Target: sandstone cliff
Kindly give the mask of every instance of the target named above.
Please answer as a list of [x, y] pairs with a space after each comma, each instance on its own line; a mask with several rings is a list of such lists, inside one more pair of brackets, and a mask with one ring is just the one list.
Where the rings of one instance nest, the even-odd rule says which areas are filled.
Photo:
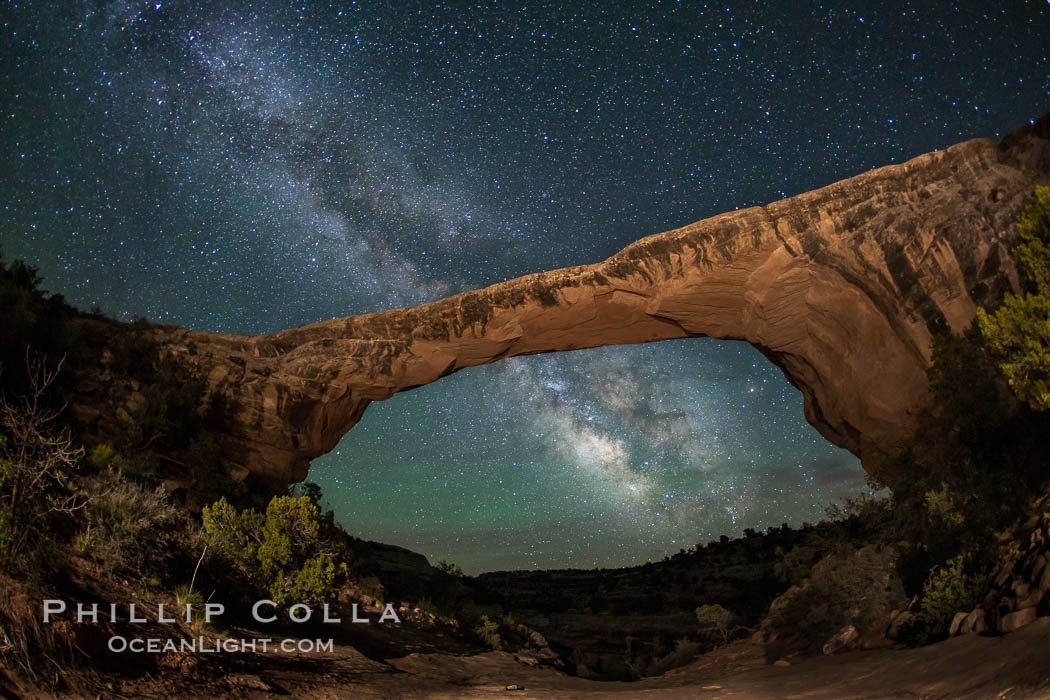
[[265, 336], [241, 336], [165, 328], [155, 331], [163, 346], [207, 377], [208, 393], [222, 399], [225, 407], [216, 436], [226, 457], [245, 474], [276, 485], [304, 479], [311, 459], [329, 451], [360, 418], [370, 402], [431, 382], [460, 369], [518, 355], [675, 338], [708, 336], [749, 341], [780, 367], [805, 397], [806, 418], [829, 440], [856, 453], [869, 468], [907, 438], [927, 400], [926, 370], [934, 333], [967, 328], [979, 305], [995, 302], [1018, 282], [1008, 250], [1015, 234], [1013, 222], [1036, 184], [1050, 180], [1050, 114], [1001, 141], [973, 140], [764, 206], [731, 212], [642, 239], [603, 262], [531, 275], [420, 306], [330, 320]]

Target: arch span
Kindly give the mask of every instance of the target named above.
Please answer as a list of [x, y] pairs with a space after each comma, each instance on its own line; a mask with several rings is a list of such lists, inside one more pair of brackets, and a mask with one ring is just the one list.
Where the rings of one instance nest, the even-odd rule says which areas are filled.
[[926, 374], [933, 334], [968, 327], [978, 306], [995, 301], [1018, 281], [1007, 250], [1014, 234], [1012, 223], [1036, 184], [1050, 179], [1050, 114], [1000, 141], [972, 140], [764, 206], [731, 212], [639, 240], [603, 262], [530, 275], [420, 306], [330, 320], [261, 337], [214, 334], [167, 328], [158, 331], [165, 346], [207, 376], [208, 391], [224, 399], [227, 409], [215, 434], [227, 458], [245, 474], [276, 484], [304, 479], [311, 459], [328, 451], [358, 421], [369, 403], [433, 381], [458, 370], [513, 356], [674, 338], [708, 336], [749, 341], [769, 357], [804, 395], [806, 417], [828, 440], [859, 455], [868, 470], [910, 435], [918, 412], [928, 403]]

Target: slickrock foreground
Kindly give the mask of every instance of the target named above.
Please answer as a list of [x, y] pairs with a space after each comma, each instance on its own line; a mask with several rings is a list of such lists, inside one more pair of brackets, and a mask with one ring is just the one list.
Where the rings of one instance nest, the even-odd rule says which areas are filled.
[[1008, 250], [1016, 234], [1013, 223], [1036, 185], [1050, 180], [1050, 113], [999, 142], [976, 139], [765, 206], [734, 211], [642, 239], [603, 262], [539, 273], [416, 307], [329, 320], [264, 336], [242, 336], [163, 328], [156, 331], [162, 344], [207, 376], [208, 391], [223, 400], [224, 412], [215, 435], [226, 458], [260, 481], [281, 484], [304, 479], [310, 460], [328, 451], [358, 422], [369, 403], [434, 381], [460, 369], [518, 355], [697, 336], [746, 340], [762, 351], [804, 395], [806, 417], [828, 440], [859, 455], [869, 470], [911, 434], [916, 416], [928, 401], [926, 374], [934, 333], [965, 330], [980, 305], [995, 303], [1018, 282]]

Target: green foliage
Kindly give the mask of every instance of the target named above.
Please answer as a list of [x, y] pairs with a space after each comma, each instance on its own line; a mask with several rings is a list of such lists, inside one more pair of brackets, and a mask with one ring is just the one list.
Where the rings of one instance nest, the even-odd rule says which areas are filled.
[[1045, 292], [1023, 296], [1007, 295], [1002, 306], [992, 314], [978, 310], [978, 324], [986, 340], [989, 354], [997, 363], [1017, 397], [1035, 410], [1044, 411], [1050, 408], [1050, 297]]
[[969, 612], [981, 601], [987, 588], [987, 581], [984, 575], [977, 573], [965, 573], [964, 557], [960, 555], [933, 570], [923, 587], [920, 609], [917, 616], [918, 638], [919, 643], [927, 643], [946, 636], [952, 619], [957, 612]]
[[227, 564], [233, 566], [241, 577], [250, 579], [254, 577], [258, 565], [257, 554], [264, 522], [264, 517], [253, 509], [238, 510], [224, 498], [202, 509], [202, 522], [204, 534], [210, 551]]
[[330, 598], [336, 587], [337, 571], [345, 578], [347, 571], [345, 563], [337, 567], [330, 555], [320, 554], [305, 562], [300, 570], [296, 573], [290, 589], [285, 581], [281, 586], [277, 578], [270, 591], [275, 603], [280, 606], [289, 606], [298, 602], [322, 602]]
[[320, 538], [321, 520], [317, 506], [307, 497], [277, 496], [270, 501], [264, 515], [249, 508], [240, 511], [223, 498], [202, 510], [203, 528], [210, 550], [254, 584], [258, 589], [265, 590], [274, 602], [285, 607], [298, 603], [319, 603], [332, 599], [349, 572], [345, 563], [337, 564], [332, 554], [322, 550], [326, 542]]
[[13, 401], [32, 392], [32, 370], [26, 362], [27, 357], [39, 358], [40, 364], [55, 368], [64, 359], [65, 367], [46, 396], [40, 397], [39, 408], [59, 412], [66, 404], [82, 402], [89, 393], [110, 424], [120, 428], [107, 447], [120, 452], [114, 456], [100, 453], [86, 463], [98, 471], [107, 468], [109, 459], [124, 459], [117, 467], [126, 475], [142, 483], [157, 483], [160, 468], [171, 473], [173, 465], [188, 464], [190, 474], [191, 488], [199, 503], [207, 503], [232, 490], [233, 485], [204, 426], [214, 415], [203, 400], [205, 382], [172, 354], [163, 355], [151, 325], [142, 318], [131, 325], [76, 311], [58, 295], [49, 295], [40, 288], [41, 280], [36, 269], [18, 261], [8, 265], [0, 258], [0, 369], [0, 394]]
[[1043, 294], [1050, 292], [1050, 186], [1036, 186], [1034, 200], [1022, 211], [1018, 225], [1019, 235], [1018, 242], [1012, 253], [1022, 277], [1022, 281], [1026, 291]]
[[[994, 533], [1010, 526], [1026, 506], [1029, 495], [1047, 487], [1043, 437], [1050, 427], [1050, 348], [1050, 187], [1037, 187], [1034, 200], [1022, 211], [1018, 227], [1020, 237], [1012, 252], [1022, 279], [1023, 295], [1007, 294], [1001, 307], [994, 311], [979, 310], [975, 324], [964, 334], [935, 337], [929, 376], [932, 408], [922, 418], [915, 440], [883, 474], [894, 489], [893, 535], [904, 554], [901, 567], [907, 588], [914, 592], [929, 584], [930, 569], [964, 555], [971, 561], [989, 560], [996, 545]], [[939, 571], [952, 570], [946, 563]]]
[[191, 627], [199, 634], [207, 630], [204, 611], [205, 600], [202, 594], [188, 585], [180, 585], [175, 588], [174, 592], [178, 614], [180, 618], [185, 619], [185, 611], [189, 605], [192, 615], [191, 622]]
[[954, 496], [949, 492], [947, 484], [942, 483], [940, 489], [926, 491], [923, 496], [923, 502], [928, 518], [939, 520], [946, 528], [955, 529], [961, 528], [965, 524], [965, 519]]
[[718, 604], [705, 604], [695, 608], [695, 613], [699, 627], [703, 631], [715, 631], [719, 633], [724, 644], [728, 644], [730, 632], [730, 626], [735, 616], [731, 611]]
[[892, 516], [891, 500], [892, 494], [887, 487], [868, 475], [866, 479], [867, 483], [867, 489], [853, 496], [848, 496], [842, 499], [841, 503], [833, 504], [824, 509], [826, 520], [834, 522], [844, 522], [856, 520], [876, 529], [881, 528]]
[[100, 443], [93, 448], [88, 454], [88, 461], [91, 466], [98, 470], [102, 470], [109, 466], [116, 454], [113, 448], [108, 443]]
[[1034, 200], [1023, 210], [1018, 227], [1019, 233], [1018, 243], [1012, 251], [1025, 288], [1024, 296], [1007, 294], [1002, 306], [992, 313], [978, 310], [977, 323], [986, 342], [987, 352], [1003, 373], [1017, 397], [1039, 412], [1050, 408], [1050, 187], [1036, 187]]
[[499, 632], [499, 623], [495, 621], [490, 620], [487, 615], [482, 615], [478, 624], [474, 629], [475, 634], [488, 646], [494, 650], [499, 651], [502, 647], [503, 642]]
[[841, 615], [841, 627], [851, 623], [859, 629], [866, 629], [878, 614], [903, 606], [906, 601], [904, 589], [896, 568], [898, 553], [895, 548], [870, 545], [855, 551], [852, 555], [844, 557], [830, 569], [825, 587], [829, 597], [830, 609], [836, 616]]
[[319, 515], [317, 507], [305, 497], [277, 496], [272, 499], [267, 507], [261, 540], [257, 556], [263, 575], [269, 577], [278, 574], [291, 565], [301, 563], [306, 554], [316, 543], [319, 526]]
[[880, 473], [893, 487], [892, 517], [889, 522], [889, 539], [903, 543], [901, 570], [908, 591], [919, 592], [932, 567], [963, 553], [979, 557], [991, 555], [996, 531], [1003, 529], [1023, 510], [1029, 494], [1046, 486], [1046, 473], [1040, 455], [1045, 454], [1040, 436], [1050, 430], [1050, 414], [1035, 411], [1015, 399], [984, 347], [985, 339], [975, 325], [964, 334], [935, 337], [930, 371], [931, 408], [922, 416], [914, 442]]
[[889, 534], [901, 555], [898, 568], [907, 593], [922, 593], [923, 608], [909, 637], [916, 643], [927, 643], [943, 637], [954, 613], [972, 609], [978, 601], [973, 591], [984, 585], [977, 574], [963, 573], [962, 561], [972, 562], [975, 568], [994, 559], [997, 544], [995, 533], [1008, 527], [1024, 510], [1030, 494], [1046, 487], [1046, 476], [1041, 455], [1046, 454], [1041, 438], [1050, 426], [1047, 416], [1014, 399], [985, 348], [986, 337], [975, 326], [963, 335], [936, 338], [930, 376], [933, 409], [923, 417], [914, 443], [887, 472], [893, 483], [893, 517]]
[[101, 472], [111, 469], [138, 483], [146, 485], [157, 485], [157, 476], [152, 464], [148, 460], [140, 459], [129, 459], [115, 449], [108, 443], [103, 442], [98, 444], [87, 452], [86, 464], [97, 472]]

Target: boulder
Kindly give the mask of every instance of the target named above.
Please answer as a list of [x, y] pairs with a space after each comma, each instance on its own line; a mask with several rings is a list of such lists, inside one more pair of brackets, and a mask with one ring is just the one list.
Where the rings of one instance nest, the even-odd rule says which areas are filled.
[[964, 612], [957, 612], [954, 616], [949, 628], [948, 636], [951, 637], [957, 634], [968, 632], [970, 629], [962, 629], [960, 628], [967, 619], [969, 614]]
[[860, 637], [858, 630], [852, 625], [848, 625], [841, 630], [824, 645], [823, 650], [823, 655], [831, 655], [841, 651], [850, 649], [855, 647]]
[[1013, 581], [1011, 588], [1014, 597], [1019, 601], [1027, 597], [1030, 590], [1029, 584], [1021, 579], [1018, 578]]
[[1002, 633], [1008, 633], [1016, 630], [1028, 624], [1036, 619], [1037, 616], [1035, 607], [1024, 608], [1002, 616], [998, 625], [998, 631]]
[[138, 391], [135, 391], [131, 393], [126, 402], [127, 409], [129, 413], [137, 418], [145, 416], [148, 406], [148, 401], [144, 394]]
[[1042, 574], [1046, 564], [1046, 558], [1044, 554], [1040, 553], [1034, 560], [1029, 579], [1034, 586], [1039, 587]]
[[1050, 590], [1050, 564], [1043, 567], [1037, 587], [1043, 591]]
[[916, 617], [914, 613], [908, 610], [899, 613], [891, 622], [887, 629], [886, 636], [892, 640], [899, 640], [901, 632], [910, 625], [914, 624]]
[[863, 650], [889, 647], [894, 645], [894, 641], [888, 638], [887, 633], [890, 625], [899, 613], [899, 611], [882, 609], [879, 613], [875, 614], [872, 621], [862, 633], [858, 646]]
[[985, 619], [985, 612], [983, 608], [975, 608], [967, 617], [961, 626], [961, 633], [975, 633], [979, 634], [987, 630], [987, 625]]
[[1027, 608], [1034, 608], [1040, 603], [1044, 596], [1044, 591], [1039, 588], [1034, 588], [1023, 598], [1019, 597], [1017, 600], [1016, 609], [1021, 610]]

